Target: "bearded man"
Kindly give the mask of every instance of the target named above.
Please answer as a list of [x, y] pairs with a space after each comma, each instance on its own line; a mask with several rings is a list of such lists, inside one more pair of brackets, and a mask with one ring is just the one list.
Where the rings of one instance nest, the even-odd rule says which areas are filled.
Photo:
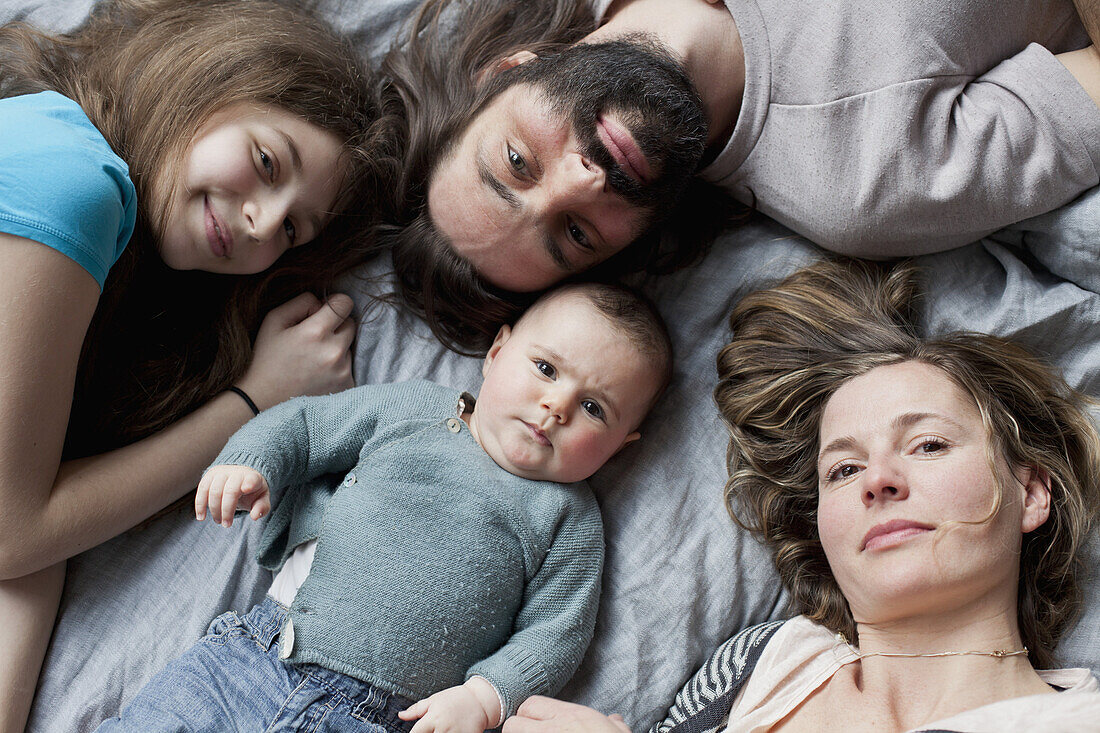
[[679, 235], [670, 261], [690, 259], [708, 236], [691, 236], [716, 199], [699, 194], [698, 179], [706, 180], [827, 249], [851, 255], [883, 258], [935, 252], [968, 243], [1013, 222], [1059, 207], [1100, 181], [1100, 60], [1070, 0], [910, 0], [894, 3], [728, 0], [530, 0], [526, 2], [425, 0], [404, 44], [383, 64], [410, 116], [410, 142], [394, 237], [398, 251], [430, 250], [449, 264], [405, 279], [420, 285], [478, 278], [483, 292], [534, 291], [610, 260], [616, 271], [651, 262], [659, 248], [655, 226], [671, 217]]

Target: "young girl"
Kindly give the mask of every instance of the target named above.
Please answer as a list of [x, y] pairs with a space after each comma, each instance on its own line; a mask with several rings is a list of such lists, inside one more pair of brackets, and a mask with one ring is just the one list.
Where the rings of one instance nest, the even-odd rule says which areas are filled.
[[0, 383], [0, 633], [0, 731], [21, 730], [62, 587], [65, 559], [119, 533], [185, 495], [226, 439], [255, 412], [298, 394], [326, 393], [350, 386], [351, 303], [343, 294], [318, 300], [334, 276], [369, 255], [368, 232], [388, 135], [368, 75], [348, 46], [321, 23], [294, 10], [267, 2], [117, 1], [101, 7], [71, 36], [50, 37], [18, 22], [0, 29]]

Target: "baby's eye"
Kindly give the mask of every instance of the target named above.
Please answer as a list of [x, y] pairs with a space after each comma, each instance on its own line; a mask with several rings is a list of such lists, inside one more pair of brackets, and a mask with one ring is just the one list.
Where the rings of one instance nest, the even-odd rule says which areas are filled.
[[283, 226], [285, 232], [286, 232], [290, 245], [293, 246], [296, 240], [296, 230], [293, 223], [289, 217], [284, 219]]
[[540, 360], [535, 360], [536, 369], [543, 375], [550, 379], [554, 379], [556, 375], [556, 370], [550, 363]]
[[274, 175], [274, 166], [271, 159], [263, 150], [259, 150], [259, 157], [262, 165], [269, 179], [273, 181]]
[[509, 164], [514, 171], [522, 176], [526, 176], [528, 173], [528, 167], [524, 157], [509, 146], [507, 149], [507, 156]]
[[586, 399], [581, 401], [582, 408], [589, 414], [598, 419], [603, 420], [604, 418], [604, 412], [601, 406], [595, 401]]

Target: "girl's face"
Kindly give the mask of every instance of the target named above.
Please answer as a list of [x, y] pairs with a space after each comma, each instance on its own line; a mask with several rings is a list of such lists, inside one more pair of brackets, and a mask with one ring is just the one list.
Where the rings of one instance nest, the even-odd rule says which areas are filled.
[[826, 404], [820, 428], [818, 530], [828, 562], [857, 622], [879, 623], [978, 604], [982, 608], [1015, 608], [1022, 534], [1040, 526], [1047, 517], [1050, 496], [1044, 475], [1024, 467], [1012, 471], [999, 455], [995, 467], [1005, 489], [1002, 505], [990, 521], [986, 521], [996, 502], [997, 482], [988, 458], [988, 435], [975, 402], [938, 367], [913, 361], [877, 368], [844, 384]]
[[165, 263], [174, 269], [204, 271], [229, 274], [249, 274], [266, 270], [285, 250], [311, 242], [332, 217], [337, 197], [345, 181], [340, 161], [341, 143], [336, 136], [285, 110], [273, 107], [235, 104], [214, 114], [195, 135], [178, 169], [174, 186], [161, 181], [156, 193], [169, 201], [154, 201], [154, 211], [166, 211], [160, 231], [159, 252]]

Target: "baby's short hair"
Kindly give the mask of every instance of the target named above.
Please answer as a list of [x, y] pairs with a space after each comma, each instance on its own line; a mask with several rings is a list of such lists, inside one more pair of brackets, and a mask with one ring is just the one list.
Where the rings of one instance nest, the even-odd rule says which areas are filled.
[[673, 369], [673, 349], [670, 336], [664, 320], [651, 300], [636, 289], [620, 284], [589, 282], [563, 285], [544, 293], [524, 314], [531, 312], [561, 296], [575, 294], [583, 296], [618, 330], [627, 337], [640, 353], [650, 358], [655, 373], [659, 376], [658, 387], [653, 396], [649, 406], [655, 404], [671, 381]]

